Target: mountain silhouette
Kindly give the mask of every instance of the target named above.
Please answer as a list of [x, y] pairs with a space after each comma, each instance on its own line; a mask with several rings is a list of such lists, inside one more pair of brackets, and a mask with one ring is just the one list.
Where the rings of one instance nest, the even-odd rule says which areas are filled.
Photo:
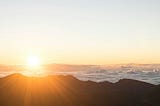
[[155, 85], [135, 80], [127, 79], [123, 79], [118, 82], [114, 83], [106, 82], [108, 81], [102, 82], [98, 82], [100, 83], [89, 81], [81, 81], [72, 76], [68, 75], [67, 76], [59, 75], [43, 77], [29, 77], [19, 74], [14, 74], [1, 78], [0, 79], [0, 106], [160, 106], [160, 85]]

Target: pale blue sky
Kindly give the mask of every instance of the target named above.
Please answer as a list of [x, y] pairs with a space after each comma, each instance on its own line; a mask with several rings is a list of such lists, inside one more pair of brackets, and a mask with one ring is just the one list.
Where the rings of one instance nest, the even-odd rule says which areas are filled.
[[85, 64], [130, 63], [130, 62], [139, 63], [160, 63], [160, 29], [160, 0], [0, 0], [0, 56], [1, 60], [0, 63], [19, 64], [24, 63], [25, 59], [28, 55], [37, 55], [41, 57], [44, 63], [52, 63]]

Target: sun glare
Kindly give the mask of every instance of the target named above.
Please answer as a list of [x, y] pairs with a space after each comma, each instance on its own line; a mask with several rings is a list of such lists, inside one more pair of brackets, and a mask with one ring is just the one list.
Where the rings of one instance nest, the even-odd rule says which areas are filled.
[[42, 65], [39, 57], [35, 56], [30, 56], [27, 58], [26, 69], [22, 72], [24, 75], [33, 76], [41, 76], [45, 75], [44, 71], [41, 65]]
[[40, 61], [38, 57], [34, 56], [30, 56], [27, 61], [27, 65], [30, 66], [39, 66], [40, 65]]

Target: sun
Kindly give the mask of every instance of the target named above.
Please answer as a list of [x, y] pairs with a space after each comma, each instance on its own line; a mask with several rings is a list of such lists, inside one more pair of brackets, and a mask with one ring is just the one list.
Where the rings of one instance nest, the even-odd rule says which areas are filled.
[[30, 56], [26, 59], [26, 66], [23, 72], [21, 72], [25, 75], [30, 76], [41, 76], [45, 75], [45, 70], [44, 72], [43, 66], [41, 62], [39, 57], [34, 55]]
[[32, 56], [28, 57], [27, 61], [27, 65], [32, 67], [39, 66], [40, 65], [40, 61], [38, 57], [36, 56]]

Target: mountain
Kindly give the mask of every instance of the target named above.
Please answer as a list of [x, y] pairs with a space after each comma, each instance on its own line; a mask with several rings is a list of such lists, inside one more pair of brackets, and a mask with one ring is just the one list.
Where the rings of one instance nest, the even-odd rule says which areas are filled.
[[90, 81], [81, 81], [70, 75], [66, 76], [60, 75], [44, 77], [27, 77], [20, 74], [14, 74], [1, 78], [0, 79], [0, 106], [160, 106], [160, 85], [155, 85], [135, 80], [127, 79], [123, 79], [116, 83], [104, 82], [100, 82], [98, 83]]

